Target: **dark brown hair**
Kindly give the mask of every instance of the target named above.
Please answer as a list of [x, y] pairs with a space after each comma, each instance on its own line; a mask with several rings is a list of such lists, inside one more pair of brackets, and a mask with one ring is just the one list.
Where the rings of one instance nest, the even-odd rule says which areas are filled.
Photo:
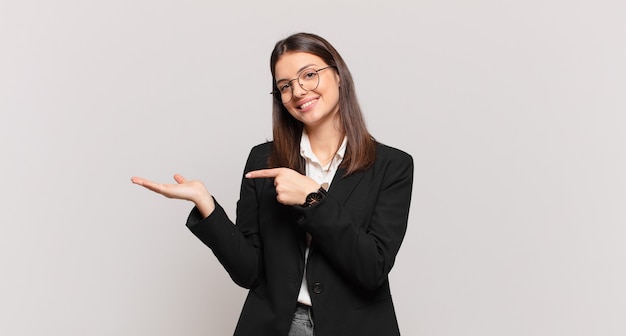
[[273, 149], [269, 159], [269, 167], [288, 167], [304, 174], [304, 163], [300, 155], [300, 140], [303, 128], [302, 123], [291, 116], [280, 100], [280, 95], [276, 90], [275, 66], [282, 55], [291, 52], [304, 52], [318, 56], [338, 73], [340, 79], [339, 96], [339, 114], [342, 133], [347, 137], [347, 146], [345, 155], [340, 167], [346, 170], [345, 176], [365, 169], [371, 166], [375, 159], [376, 141], [367, 130], [364, 118], [357, 100], [353, 79], [346, 64], [335, 48], [322, 37], [307, 33], [297, 33], [277, 42], [271, 55], [270, 62], [270, 67], [272, 75], [272, 87], [275, 96], [273, 100]]

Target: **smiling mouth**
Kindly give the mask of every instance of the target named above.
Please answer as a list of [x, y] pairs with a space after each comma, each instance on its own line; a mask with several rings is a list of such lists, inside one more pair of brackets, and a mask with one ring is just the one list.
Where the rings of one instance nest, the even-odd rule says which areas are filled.
[[318, 99], [314, 99], [309, 101], [308, 101], [298, 107], [300, 109], [305, 109], [310, 106], [314, 104], [317, 100]]

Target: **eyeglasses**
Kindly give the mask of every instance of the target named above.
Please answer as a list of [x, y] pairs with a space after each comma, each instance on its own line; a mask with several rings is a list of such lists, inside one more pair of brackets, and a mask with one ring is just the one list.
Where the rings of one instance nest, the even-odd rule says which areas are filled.
[[286, 80], [282, 80], [276, 83], [277, 90], [271, 92], [277, 100], [281, 101], [284, 104], [289, 103], [293, 97], [294, 87], [292, 83], [297, 80], [298, 84], [303, 90], [308, 91], [315, 90], [319, 85], [320, 78], [318, 73], [333, 66], [327, 66], [316, 70], [312, 69], [304, 69], [299, 73], [297, 78], [292, 79], [288, 81]]

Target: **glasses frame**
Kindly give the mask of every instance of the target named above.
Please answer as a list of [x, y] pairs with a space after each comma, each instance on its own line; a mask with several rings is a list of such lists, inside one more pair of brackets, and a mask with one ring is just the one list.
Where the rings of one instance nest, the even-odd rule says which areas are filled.
[[[314, 90], [318, 87], [320, 82], [320, 78], [318, 76], [318, 81], [317, 85], [313, 88], [309, 90], [305, 89], [300, 81], [301, 74], [310, 69], [304, 69], [298, 73], [297, 77], [290, 80], [285, 84], [289, 86], [291, 90], [291, 95], [289, 101], [282, 101], [282, 93], [276, 84], [276, 90], [270, 92], [274, 97], [278, 101], [284, 104], [288, 103], [293, 99], [294, 93], [294, 86], [291, 84], [296, 80], [301, 89], [306, 91], [310, 91]], [[323, 67], [313, 71], [319, 75], [320, 70], [321, 71], [332, 67], [336, 67], [333, 65], [330, 65]]]

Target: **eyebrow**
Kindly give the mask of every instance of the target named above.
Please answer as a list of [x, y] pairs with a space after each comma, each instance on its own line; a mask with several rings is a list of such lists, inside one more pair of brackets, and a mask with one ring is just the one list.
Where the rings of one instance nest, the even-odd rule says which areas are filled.
[[[297, 74], [298, 74], [304, 70], [308, 68], [317, 65], [315, 64], [309, 64], [300, 68], [297, 72]], [[276, 80], [276, 83], [283, 81], [286, 81], [291, 79], [284, 78], [282, 79]]]

